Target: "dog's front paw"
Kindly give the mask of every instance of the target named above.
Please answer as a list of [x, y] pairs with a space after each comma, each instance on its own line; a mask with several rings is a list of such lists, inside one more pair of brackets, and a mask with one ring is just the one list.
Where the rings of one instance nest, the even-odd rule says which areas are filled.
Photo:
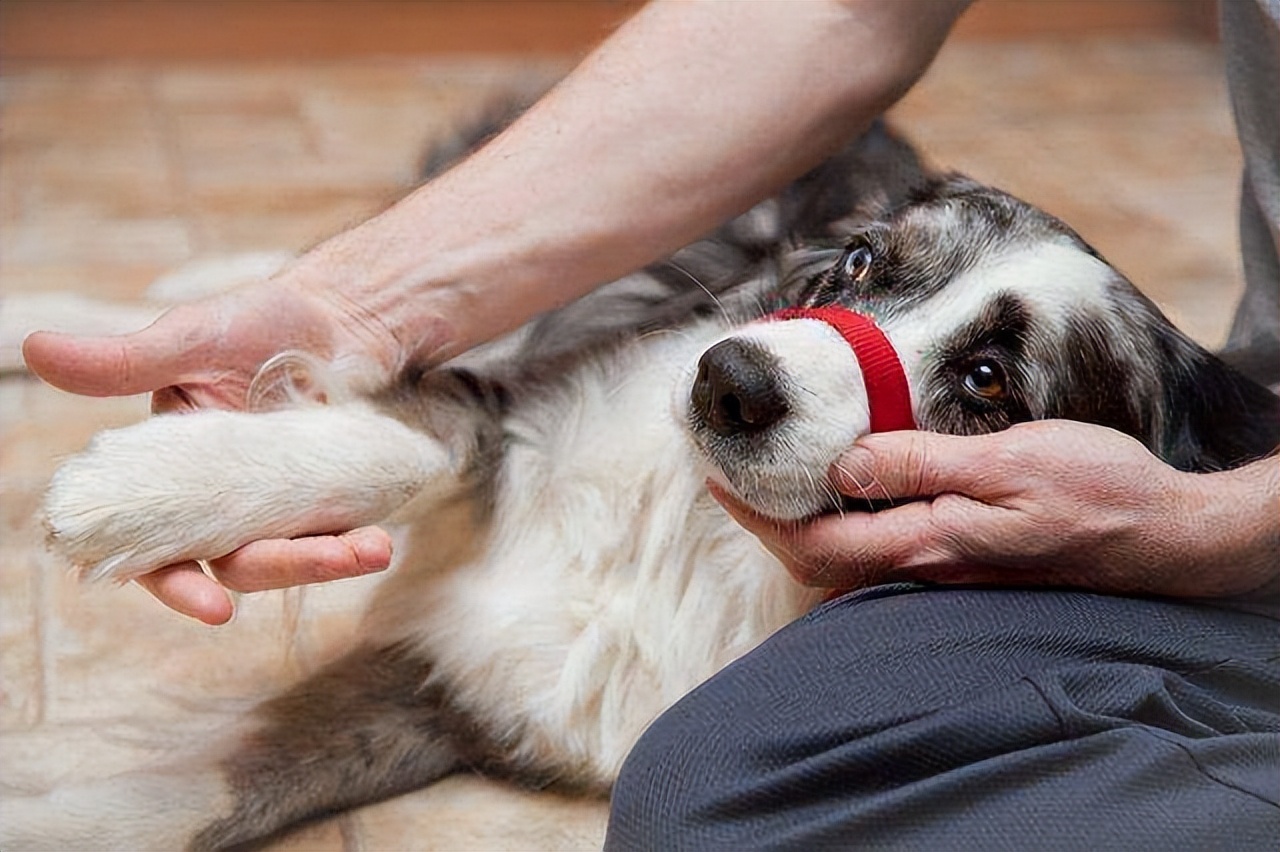
[[69, 459], [53, 476], [44, 504], [44, 521], [52, 547], [88, 577], [126, 580], [173, 563], [220, 557], [251, 541], [350, 529], [385, 519], [446, 469], [447, 458], [442, 448], [408, 427], [362, 406], [304, 408], [263, 413], [211, 411], [156, 417], [127, 428], [100, 433], [85, 451]]
[[[85, 451], [68, 459], [54, 474], [45, 497], [43, 519], [51, 548], [80, 569], [86, 578], [113, 577], [124, 580], [191, 555], [191, 542], [209, 544], [210, 530], [218, 525], [219, 508], [227, 495], [219, 493], [220, 465], [216, 427], [220, 413], [206, 413], [157, 417], [126, 428], [99, 433]], [[215, 545], [197, 555], [197, 559], [220, 556]]]

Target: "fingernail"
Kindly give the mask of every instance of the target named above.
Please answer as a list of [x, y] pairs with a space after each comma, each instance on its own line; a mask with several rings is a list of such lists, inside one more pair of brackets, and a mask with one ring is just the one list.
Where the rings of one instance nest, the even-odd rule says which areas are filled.
[[383, 531], [375, 529], [363, 529], [354, 531], [351, 535], [352, 543], [357, 555], [358, 562], [364, 573], [375, 573], [385, 570], [391, 563], [393, 547], [390, 537]]
[[833, 483], [838, 489], [842, 486], [857, 487], [863, 484], [862, 480], [872, 476], [874, 469], [874, 456], [871, 450], [856, 443], [841, 455], [831, 467], [829, 474]]

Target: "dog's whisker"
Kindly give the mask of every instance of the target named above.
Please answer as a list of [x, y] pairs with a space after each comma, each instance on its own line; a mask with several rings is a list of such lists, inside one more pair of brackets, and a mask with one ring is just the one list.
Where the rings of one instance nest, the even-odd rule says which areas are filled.
[[637, 335], [636, 340], [643, 341], [657, 338], [668, 337], [684, 340], [688, 340], [692, 339], [692, 335], [686, 330], [677, 328], [660, 328], [645, 331]]
[[870, 503], [872, 499], [866, 485], [853, 476], [850, 471], [837, 461], [833, 466], [844, 475], [845, 480], [858, 489], [860, 497]]
[[687, 278], [708, 296], [719, 312], [724, 321], [731, 322], [731, 317], [720, 298], [690, 271], [672, 259], [668, 259], [665, 263], [667, 267], [679, 272]]

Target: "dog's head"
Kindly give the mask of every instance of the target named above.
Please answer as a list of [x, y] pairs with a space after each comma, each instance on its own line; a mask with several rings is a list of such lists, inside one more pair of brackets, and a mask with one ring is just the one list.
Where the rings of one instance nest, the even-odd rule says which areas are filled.
[[[896, 350], [907, 379], [915, 421], [920, 429], [957, 434], [991, 433], [1028, 420], [1063, 418], [1102, 424], [1134, 436], [1167, 462], [1186, 471], [1226, 468], [1266, 454], [1280, 441], [1280, 399], [1232, 371], [1175, 329], [1156, 307], [1062, 222], [1004, 193], [954, 176], [928, 181], [908, 200], [831, 247], [796, 251], [779, 293], [790, 306], [840, 306], [872, 318]], [[758, 510], [778, 518], [798, 518], [833, 508], [836, 497], [828, 482], [829, 467], [844, 449], [871, 427], [862, 367], [844, 337], [824, 321], [802, 318], [756, 322], [734, 331], [704, 353], [682, 395], [682, 415], [693, 441], [727, 485]]]

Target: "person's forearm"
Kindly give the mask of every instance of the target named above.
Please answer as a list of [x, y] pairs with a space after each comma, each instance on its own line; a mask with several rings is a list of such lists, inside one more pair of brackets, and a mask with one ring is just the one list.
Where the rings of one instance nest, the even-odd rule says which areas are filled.
[[456, 354], [682, 246], [786, 184], [862, 130], [922, 73], [968, 0], [825, 0], [821, 2], [661, 3], [642, 10], [524, 117], [478, 154], [366, 224], [323, 244], [286, 274], [293, 281], [336, 291], [396, 336], [413, 357], [437, 359]]
[[1190, 505], [1183, 507], [1192, 539], [1186, 543], [1187, 570], [1204, 571], [1206, 587], [1221, 589], [1226, 594], [1245, 592], [1254, 595], [1280, 595], [1280, 458], [1272, 456], [1232, 470], [1217, 473], [1193, 475], [1197, 482]]

